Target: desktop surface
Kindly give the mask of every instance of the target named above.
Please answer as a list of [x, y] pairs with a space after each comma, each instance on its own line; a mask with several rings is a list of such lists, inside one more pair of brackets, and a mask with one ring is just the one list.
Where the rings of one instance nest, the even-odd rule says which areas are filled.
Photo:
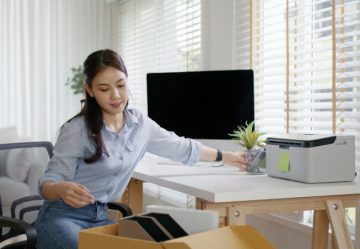
[[240, 172], [237, 168], [229, 166], [218, 166], [212, 162], [200, 164], [192, 166], [184, 165], [149, 154], [138, 164], [132, 177], [143, 181], [149, 182], [181, 192], [186, 193], [211, 202], [227, 202], [257, 200], [272, 199], [281, 199], [299, 197], [307, 197], [336, 195], [357, 194], [360, 192], [360, 180], [358, 176], [353, 182], [325, 183], [310, 184], [281, 179], [265, 175], [251, 175], [245, 172]]

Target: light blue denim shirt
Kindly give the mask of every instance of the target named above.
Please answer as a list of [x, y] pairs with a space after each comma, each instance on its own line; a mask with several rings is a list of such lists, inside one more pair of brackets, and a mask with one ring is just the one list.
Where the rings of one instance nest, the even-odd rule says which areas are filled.
[[118, 134], [104, 126], [101, 132], [103, 137], [103, 141], [108, 155], [103, 154], [103, 158], [91, 164], [86, 163], [83, 159], [92, 156], [95, 151], [94, 143], [89, 139], [83, 115], [78, 117], [65, 124], [61, 130], [57, 141], [54, 147], [54, 154], [49, 162], [45, 172], [39, 181], [39, 191], [41, 195], [41, 185], [47, 181], [74, 181], [87, 187], [97, 201], [104, 202], [112, 201], [120, 197], [123, 193], [139, 160], [148, 152], [180, 162], [191, 165], [200, 160], [201, 146], [199, 142], [179, 136], [162, 128], [152, 120], [135, 109], [128, 109], [124, 111], [125, 117], [125, 124], [122, 130]]

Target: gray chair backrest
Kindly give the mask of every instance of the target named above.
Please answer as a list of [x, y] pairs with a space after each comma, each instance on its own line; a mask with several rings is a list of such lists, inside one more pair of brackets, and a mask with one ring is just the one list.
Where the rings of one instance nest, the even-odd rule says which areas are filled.
[[[14, 201], [15, 200], [20, 198], [38, 194], [37, 189], [38, 178], [43, 174], [49, 160], [53, 154], [53, 146], [51, 142], [43, 141], [37, 142], [24, 142], [0, 144], [0, 153], [2, 157], [0, 159], [0, 195], [1, 201], [0, 212], [5, 216], [9, 217], [15, 215], [15, 213], [11, 215], [11, 206]], [[28, 211], [24, 215], [23, 219], [29, 223], [33, 222], [37, 214], [36, 210], [33, 212]], [[25, 209], [28, 206], [33, 206], [35, 202], [28, 202], [24, 204], [19, 204], [16, 209], [16, 218], [20, 218], [17, 210]], [[41, 204], [37, 204], [38, 200], [35, 200], [37, 206]]]

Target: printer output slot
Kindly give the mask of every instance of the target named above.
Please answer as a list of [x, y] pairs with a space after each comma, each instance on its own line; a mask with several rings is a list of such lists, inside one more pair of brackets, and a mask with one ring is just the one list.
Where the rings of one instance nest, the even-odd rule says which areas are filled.
[[282, 149], [290, 149], [290, 146], [288, 145], [279, 145], [279, 148]]
[[290, 147], [302, 147], [302, 142], [291, 141], [277, 140], [269, 140], [268, 139], [267, 144], [274, 145], [278, 145], [280, 148], [287, 149]]

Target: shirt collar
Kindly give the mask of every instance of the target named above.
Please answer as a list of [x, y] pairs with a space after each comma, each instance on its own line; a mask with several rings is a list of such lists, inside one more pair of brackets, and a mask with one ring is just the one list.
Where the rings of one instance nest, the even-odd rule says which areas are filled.
[[135, 114], [134, 116], [130, 109], [128, 108], [127, 107], [124, 111], [125, 121], [125, 126], [127, 126], [129, 128], [133, 127], [134, 123], [135, 124], [137, 125], [139, 123], [139, 119]]
[[[139, 119], [135, 114], [134, 116], [131, 110], [130, 112], [128, 108], [127, 107], [124, 111], [125, 122], [124, 126], [117, 135], [118, 135], [127, 131], [135, 125], [136, 125], [139, 123]], [[108, 132], [117, 134], [106, 126], [104, 122], [104, 126], [103, 129]]]

